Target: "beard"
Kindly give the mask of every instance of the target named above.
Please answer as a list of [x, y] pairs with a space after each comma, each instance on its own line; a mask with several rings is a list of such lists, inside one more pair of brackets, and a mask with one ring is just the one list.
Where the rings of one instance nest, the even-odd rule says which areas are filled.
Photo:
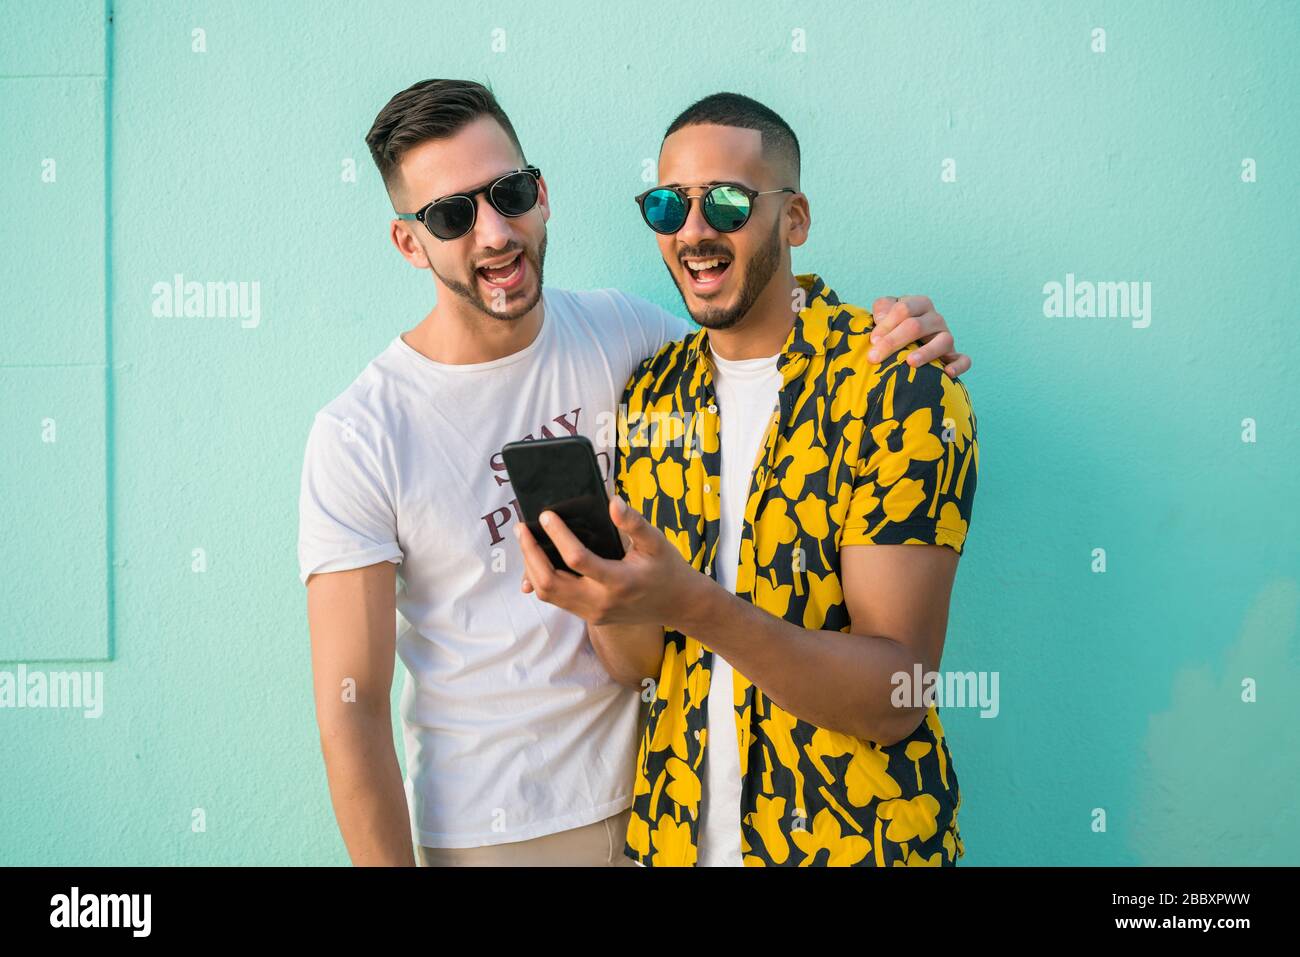
[[476, 280], [468, 284], [444, 275], [431, 265], [431, 270], [448, 289], [482, 313], [495, 319], [508, 321], [518, 319], [530, 312], [540, 300], [542, 293], [543, 266], [548, 236], [544, 234], [535, 252], [527, 247], [520, 245], [521, 254], [536, 277], [536, 289], [520, 303], [508, 308], [496, 309], [484, 298]]
[[[706, 306], [697, 310], [692, 309], [682, 282], [664, 262], [692, 319], [703, 328], [719, 330], [730, 328], [740, 322], [753, 306], [779, 266], [781, 252], [780, 223], [777, 219], [767, 240], [747, 263], [735, 305], [729, 308]], [[702, 248], [690, 251], [693, 255], [706, 256], [714, 254], [728, 255], [725, 250]]]

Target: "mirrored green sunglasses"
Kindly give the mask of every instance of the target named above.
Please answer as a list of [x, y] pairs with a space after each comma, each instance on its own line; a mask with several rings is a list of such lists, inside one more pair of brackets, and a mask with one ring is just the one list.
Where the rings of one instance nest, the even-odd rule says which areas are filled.
[[690, 203], [696, 198], [688, 195], [685, 189], [708, 188], [700, 198], [704, 220], [718, 232], [733, 232], [744, 226], [751, 214], [754, 200], [757, 196], [775, 193], [797, 193], [794, 188], [786, 188], [758, 191], [736, 183], [715, 183], [695, 187], [657, 186], [635, 197], [646, 224], [658, 234], [673, 234], [680, 230], [688, 218]]

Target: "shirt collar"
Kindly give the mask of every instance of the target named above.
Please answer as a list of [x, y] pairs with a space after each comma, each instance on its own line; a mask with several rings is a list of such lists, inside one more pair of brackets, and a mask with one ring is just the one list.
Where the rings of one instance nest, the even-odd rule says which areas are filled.
[[[822, 354], [825, 350], [832, 319], [842, 303], [820, 276], [814, 273], [796, 275], [795, 279], [806, 295], [806, 304], [797, 314], [790, 333], [782, 350], [783, 365], [796, 355], [813, 356]], [[701, 327], [686, 340], [686, 359], [693, 365], [701, 355], [708, 356], [708, 343], [707, 330]]]

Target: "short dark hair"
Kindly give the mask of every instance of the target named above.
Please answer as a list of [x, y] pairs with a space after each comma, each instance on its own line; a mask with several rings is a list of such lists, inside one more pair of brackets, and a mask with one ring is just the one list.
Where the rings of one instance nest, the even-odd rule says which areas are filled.
[[800, 150], [797, 138], [790, 126], [772, 109], [744, 95], [728, 92], [718, 92], [705, 97], [690, 106], [675, 118], [664, 135], [664, 139], [681, 128], [694, 125], [713, 124], [755, 130], [761, 134], [763, 152], [792, 164], [797, 186], [800, 169]]
[[523, 149], [508, 117], [489, 88], [472, 80], [428, 79], [419, 82], [393, 96], [380, 111], [365, 139], [386, 186], [391, 189], [393, 178], [403, 155], [412, 148], [426, 141], [448, 137], [482, 116], [490, 116], [501, 125], [522, 156]]

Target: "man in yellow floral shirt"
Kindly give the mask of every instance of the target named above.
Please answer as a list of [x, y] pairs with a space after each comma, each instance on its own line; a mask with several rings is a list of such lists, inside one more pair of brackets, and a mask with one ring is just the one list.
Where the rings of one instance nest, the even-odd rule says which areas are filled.
[[615, 678], [653, 690], [640, 748], [626, 853], [644, 865], [945, 865], [964, 853], [957, 822], [959, 784], [937, 709], [925, 700], [896, 694], [901, 678], [940, 668], [952, 584], [970, 518], [978, 468], [975, 422], [965, 387], [935, 362], [909, 360], [913, 346], [881, 356], [873, 349], [871, 313], [841, 301], [820, 276], [793, 274], [790, 248], [806, 242], [811, 220], [808, 198], [799, 191], [799, 145], [792, 131], [773, 111], [745, 97], [718, 93], [690, 107], [669, 128], [658, 159], [661, 184], [637, 199], [698, 330], [644, 361], [628, 383], [611, 515], [630, 543], [624, 560], [607, 561], [589, 553], [551, 512], [541, 522], [576, 576], [555, 570], [521, 522], [517, 527], [527, 566], [526, 589], [587, 619], [594, 647]]

